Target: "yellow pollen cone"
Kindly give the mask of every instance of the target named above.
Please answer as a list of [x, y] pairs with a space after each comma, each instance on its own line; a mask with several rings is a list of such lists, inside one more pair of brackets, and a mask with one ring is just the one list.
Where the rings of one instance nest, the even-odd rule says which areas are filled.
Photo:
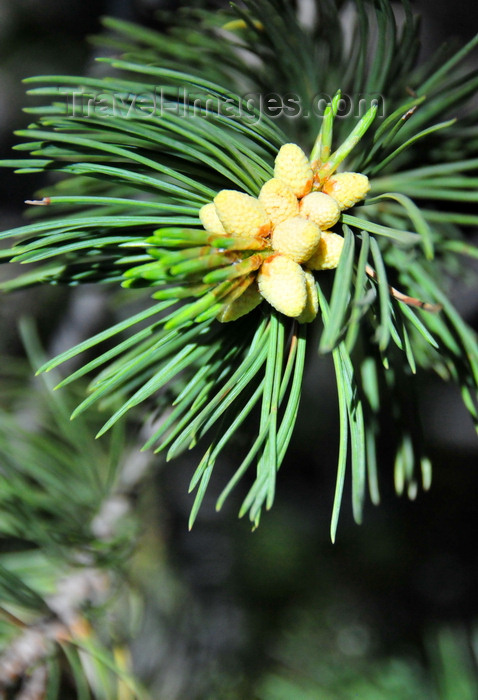
[[294, 262], [284, 255], [277, 254], [265, 260], [258, 273], [257, 280], [260, 293], [277, 311], [291, 317], [298, 317], [306, 307], [307, 295], [305, 273], [299, 264]]
[[304, 309], [297, 319], [299, 323], [307, 323], [311, 322], [316, 318], [318, 311], [318, 298], [316, 284], [314, 276], [311, 272], [305, 271], [305, 276], [307, 296], [306, 305]]
[[290, 218], [298, 215], [299, 211], [299, 207], [297, 198], [290, 188], [284, 181], [277, 178], [272, 178], [263, 185], [259, 195], [259, 200], [264, 208], [271, 221], [274, 226]]
[[302, 263], [307, 261], [312, 255], [316, 249], [320, 239], [321, 232], [318, 226], [314, 223], [300, 216], [295, 216], [277, 225], [273, 231], [271, 238], [271, 245], [273, 250], [286, 256], [296, 263]]
[[286, 183], [297, 197], [302, 197], [309, 193], [311, 189], [313, 181], [313, 172], [307, 157], [300, 147], [292, 143], [282, 145], [276, 157], [274, 172], [275, 178], [282, 180]]
[[370, 189], [370, 184], [367, 176], [360, 173], [350, 172], [343, 172], [331, 176], [324, 184], [322, 190], [324, 193], [328, 194], [336, 200], [341, 210], [348, 209], [364, 198]]
[[[245, 21], [241, 19], [236, 20], [232, 20], [223, 25], [222, 29], [229, 31], [241, 30], [249, 28]], [[260, 31], [264, 31], [264, 25], [258, 20], [251, 20], [254, 27]]]
[[335, 200], [330, 196], [321, 192], [312, 192], [304, 197], [300, 203], [300, 212], [301, 216], [305, 217], [319, 226], [321, 230], [325, 230], [335, 225], [340, 217], [341, 211], [339, 206]]
[[241, 192], [232, 190], [221, 190], [214, 199], [214, 203], [219, 218], [227, 234], [233, 234], [239, 237], [267, 236], [271, 227], [270, 221], [263, 207], [258, 200], [253, 197]]
[[263, 300], [263, 298], [259, 292], [257, 285], [253, 283], [237, 298], [230, 302], [225, 304], [223, 308], [217, 315], [216, 319], [223, 323], [226, 322], [233, 321], [247, 314], [259, 305]]
[[213, 233], [226, 235], [224, 228], [218, 216], [215, 205], [211, 202], [202, 207], [199, 212], [199, 217], [203, 226], [206, 231]]
[[320, 270], [333, 269], [337, 267], [343, 247], [344, 242], [344, 238], [337, 234], [330, 232], [323, 232], [317, 248], [315, 252], [307, 262], [307, 267], [312, 270]]

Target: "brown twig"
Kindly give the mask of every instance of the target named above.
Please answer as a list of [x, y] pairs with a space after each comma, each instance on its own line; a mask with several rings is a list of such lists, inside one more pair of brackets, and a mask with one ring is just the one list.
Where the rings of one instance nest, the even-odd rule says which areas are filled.
[[21, 620], [3, 607], [0, 607], [0, 615], [6, 619], [14, 625], [18, 627], [26, 629], [28, 626]]
[[50, 205], [51, 201], [49, 197], [46, 197], [40, 200], [25, 200], [25, 204], [40, 206], [45, 206]]
[[[395, 288], [389, 285], [390, 294], [398, 300], [410, 306], [414, 306], [433, 313], [437, 313], [442, 309], [442, 305], [438, 304], [433, 304], [426, 302], [424, 302], [417, 298], [406, 295]], [[367, 275], [373, 279], [377, 279], [377, 275], [375, 271], [368, 263], [365, 268]]]

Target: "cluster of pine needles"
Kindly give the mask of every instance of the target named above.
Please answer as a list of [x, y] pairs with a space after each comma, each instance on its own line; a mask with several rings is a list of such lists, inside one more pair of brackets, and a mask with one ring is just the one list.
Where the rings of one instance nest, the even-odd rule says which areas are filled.
[[[431, 467], [420, 431], [417, 373], [430, 370], [458, 387], [472, 419], [477, 423], [478, 346], [476, 336], [449, 299], [456, 280], [466, 278], [478, 254], [465, 229], [477, 226], [478, 110], [470, 102], [478, 87], [478, 75], [464, 66], [478, 43], [478, 37], [456, 51], [446, 48], [419, 66], [419, 23], [408, 1], [357, 0], [345, 14], [341, 2], [314, 0], [314, 16], [303, 26], [289, 0], [248, 0], [226, 11], [207, 11], [199, 5], [166, 18], [167, 34], [106, 17], [104, 34], [92, 40], [105, 54], [91, 76], [78, 77], [57, 75], [28, 78], [33, 124], [18, 133], [25, 156], [0, 162], [19, 173], [43, 173], [46, 189], [29, 197], [28, 224], [2, 233], [1, 261], [25, 264], [27, 268], [1, 285], [6, 293], [36, 285], [108, 284], [122, 305], [122, 320], [42, 365], [44, 391], [31, 392], [24, 375], [1, 377], [3, 406], [0, 415], [0, 535], [20, 547], [0, 557], [0, 591], [4, 604], [0, 626], [0, 692], [53, 699], [74, 691], [77, 698], [148, 698], [146, 690], [132, 677], [125, 627], [90, 624], [111, 599], [120, 610], [134, 610], [136, 600], [125, 568], [136, 533], [128, 512], [113, 523], [105, 516], [111, 499], [128, 500], [123, 471], [128, 455], [123, 419], [132, 409], [153, 427], [143, 449], [165, 450], [170, 460], [200, 442], [206, 448], [189, 485], [196, 493], [190, 519], [192, 526], [221, 453], [229, 444], [247, 446], [217, 503], [218, 509], [244, 475], [252, 482], [240, 509], [257, 526], [263, 509], [273, 504], [278, 469], [285, 458], [299, 413], [305, 365], [329, 354], [336, 377], [340, 431], [336, 488], [330, 534], [335, 539], [346, 475], [350, 469], [353, 516], [360, 523], [366, 499], [379, 503], [379, 440], [385, 406], [395, 424], [395, 491], [411, 496], [431, 482]], [[218, 299], [205, 285], [191, 295], [190, 270], [203, 274], [208, 264], [200, 258], [185, 271], [183, 249], [207, 241], [198, 213], [223, 188], [257, 197], [263, 184], [273, 177], [275, 156], [285, 143], [297, 143], [306, 153], [330, 157], [341, 169], [366, 174], [372, 186], [365, 200], [343, 214], [334, 229], [345, 240], [338, 268], [315, 275], [320, 311], [312, 324], [301, 324], [264, 304], [229, 324], [216, 320]], [[304, 674], [304, 699], [334, 688], [334, 667], [316, 681], [303, 665], [308, 654], [275, 666], [261, 685], [260, 698], [297, 694], [296, 679]], [[438, 665], [445, 677], [454, 659], [452, 697], [461, 677], [469, 680], [469, 698], [477, 688], [460, 646], [443, 637]], [[360, 669], [348, 686], [389, 698], [388, 672], [380, 670], [370, 678]], [[305, 110], [320, 99], [327, 104], [321, 114], [277, 115], [277, 96], [288, 96]], [[51, 392], [58, 367], [74, 357], [78, 367], [58, 384], [64, 391]], [[31, 330], [24, 327], [35, 367], [41, 355]], [[164, 275], [173, 260], [182, 272]], [[410, 670], [407, 692], [416, 679]], [[152, 274], [135, 275], [149, 265]]]
[[[287, 451], [298, 415], [305, 362], [330, 353], [336, 375], [340, 431], [336, 493], [330, 530], [335, 538], [346, 473], [350, 462], [353, 515], [360, 522], [367, 491], [375, 504], [379, 501], [377, 445], [382, 405], [390, 405], [397, 430], [394, 480], [397, 492], [414, 496], [419, 486], [430, 484], [430, 463], [420, 435], [420, 420], [413, 397], [417, 370], [432, 370], [458, 385], [469, 413], [477, 420], [478, 349], [475, 335], [450, 302], [449, 287], [478, 253], [462, 232], [478, 222], [469, 205], [477, 200], [477, 109], [466, 105], [478, 86], [478, 76], [463, 69], [463, 61], [478, 44], [477, 37], [457, 52], [443, 51], [418, 67], [419, 22], [405, 1], [397, 14], [386, 0], [356, 3], [347, 28], [338, 3], [316, 0], [314, 20], [301, 27], [292, 4], [283, 0], [248, 0], [221, 13], [191, 8], [175, 16], [166, 35], [119, 20], [105, 18], [106, 35], [93, 39], [107, 49], [95, 77], [44, 76], [27, 79], [28, 93], [41, 103], [27, 109], [35, 121], [17, 135], [26, 141], [15, 147], [29, 156], [2, 162], [20, 173], [59, 173], [30, 204], [31, 223], [0, 234], [13, 245], [1, 251], [2, 260], [28, 264], [28, 271], [3, 284], [6, 292], [37, 284], [106, 284], [125, 287], [121, 300], [138, 299], [128, 286], [145, 288], [144, 308], [44, 364], [45, 372], [84, 352], [89, 354], [86, 362], [59, 383], [61, 387], [96, 372], [74, 417], [96, 404], [111, 413], [98, 435], [110, 429], [132, 409], [144, 403], [148, 415], [161, 416], [144, 447], [167, 451], [168, 460], [207, 439], [205, 452], [190, 482], [196, 493], [191, 515], [192, 526], [220, 453], [245, 424], [251, 441], [217, 503], [218, 509], [242, 477], [254, 468], [254, 478], [240, 510], [257, 526], [262, 510], [273, 504], [277, 473]], [[345, 237], [338, 269], [316, 276], [320, 313], [313, 324], [301, 325], [265, 304], [232, 323], [220, 324], [208, 310], [218, 300], [202, 286], [194, 300], [186, 299], [183, 285], [154, 274], [133, 281], [131, 271], [151, 261], [151, 242], [158, 246], [158, 267], [182, 245], [201, 244], [204, 234], [197, 212], [222, 189], [234, 189], [256, 197], [263, 183], [272, 177], [274, 158], [283, 143], [298, 143], [308, 155], [316, 144], [337, 150], [352, 132], [357, 135], [340, 168], [368, 175], [372, 187], [364, 202], [343, 214], [335, 230]], [[301, 105], [311, 105], [318, 95], [331, 95], [325, 114], [286, 118], [240, 96], [245, 95], [294, 95]], [[374, 112], [359, 134], [354, 130], [367, 113], [362, 101]], [[346, 115], [340, 112], [341, 97], [348, 96], [353, 107]], [[151, 95], [160, 96], [161, 113], [151, 109]]]

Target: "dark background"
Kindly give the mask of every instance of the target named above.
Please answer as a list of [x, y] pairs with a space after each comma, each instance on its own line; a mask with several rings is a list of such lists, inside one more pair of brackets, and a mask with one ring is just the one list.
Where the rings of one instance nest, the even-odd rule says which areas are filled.
[[[330, 365], [326, 358], [309, 370], [296, 435], [280, 474], [275, 505], [254, 534], [246, 523], [235, 519], [241, 493], [219, 515], [214, 512], [214, 489], [219, 493], [223, 477], [219, 473], [191, 534], [186, 531], [191, 499], [186, 495], [195, 455], [165, 466], [160, 460], [140, 498], [148, 515], [149, 557], [157, 557], [158, 583], [167, 590], [167, 606], [150, 583], [147, 621], [137, 641], [136, 656], [141, 670], [167, 698], [213, 698], [214, 678], [239, 678], [246, 668], [250, 678], [285, 659], [285, 665], [298, 664], [294, 650], [305, 646], [313, 666], [329, 660], [333, 668], [342, 664], [352, 668], [389, 655], [424, 660], [428, 635], [444, 625], [471, 629], [478, 616], [478, 561], [476, 544], [478, 479], [476, 435], [456, 391], [427, 376], [419, 377], [419, 395], [428, 449], [434, 463], [432, 490], [411, 502], [393, 495], [393, 465], [386, 438], [381, 445], [382, 501], [379, 507], [366, 506], [363, 525], [353, 524], [348, 491], [345, 496], [336, 545], [331, 545], [328, 533], [335, 481], [337, 446], [337, 410]], [[21, 78], [35, 74], [81, 74], [90, 69], [95, 50], [83, 41], [86, 35], [99, 32], [98, 16], [108, 14], [162, 28], [153, 15], [158, 8], [176, 9], [178, 2], [108, 0], [85, 3], [81, 0], [0, 0], [0, 149], [3, 157], [11, 157], [12, 131], [27, 124], [30, 118], [21, 111], [26, 102]], [[104, 297], [89, 289], [74, 291], [44, 288], [2, 298], [0, 312], [0, 355], [23, 354], [15, 325], [19, 314], [27, 312], [35, 317], [49, 354], [70, 346], [101, 324], [106, 315]], [[443, 41], [454, 38], [462, 44], [474, 34], [475, 2], [414, 2], [414, 7], [423, 13], [423, 57], [430, 55]], [[0, 170], [0, 214], [2, 230], [20, 223], [24, 200], [31, 197], [39, 183], [33, 176], [13, 176], [9, 170]], [[472, 325], [478, 322], [477, 290], [457, 283], [454, 302]], [[224, 473], [233, 457], [225, 456]], [[290, 647], [288, 634], [296, 640]], [[3, 280], [9, 271], [0, 271]]]

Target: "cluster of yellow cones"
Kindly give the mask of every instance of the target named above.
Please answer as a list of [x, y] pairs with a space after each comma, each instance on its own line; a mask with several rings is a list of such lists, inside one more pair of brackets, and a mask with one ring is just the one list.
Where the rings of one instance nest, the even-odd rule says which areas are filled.
[[215, 236], [234, 239], [231, 252], [231, 268], [237, 267], [237, 273], [245, 272], [244, 259], [238, 251], [257, 251], [247, 259], [247, 273], [239, 286], [225, 298], [217, 317], [222, 322], [232, 321], [250, 312], [265, 299], [278, 311], [303, 323], [313, 321], [318, 312], [318, 303], [314, 271], [332, 269], [338, 265], [344, 241], [343, 237], [329, 230], [339, 221], [342, 211], [353, 206], [365, 197], [370, 187], [367, 176], [359, 173], [345, 172], [332, 175], [322, 183], [316, 179], [312, 165], [300, 147], [291, 143], [281, 147], [275, 160], [274, 177], [264, 184], [257, 198], [235, 190], [221, 190], [212, 202], [203, 206], [199, 214], [204, 229]]
[[365, 197], [370, 187], [367, 176], [353, 172], [334, 173], [340, 159], [328, 156], [326, 148], [310, 161], [298, 145], [290, 143], [282, 146], [275, 159], [274, 177], [264, 183], [257, 198], [237, 190], [222, 190], [200, 209], [199, 215], [203, 228], [163, 227], [146, 240], [149, 261], [126, 271], [123, 286], [152, 285], [159, 287], [152, 297], [162, 300], [192, 299], [165, 321], [165, 328], [172, 329], [193, 322], [201, 322], [214, 318], [222, 322], [233, 321], [247, 314], [265, 300], [279, 312], [302, 323], [312, 322], [318, 313], [318, 304], [315, 271], [337, 268], [344, 242], [343, 237], [331, 230], [339, 221], [343, 210], [350, 208]]

